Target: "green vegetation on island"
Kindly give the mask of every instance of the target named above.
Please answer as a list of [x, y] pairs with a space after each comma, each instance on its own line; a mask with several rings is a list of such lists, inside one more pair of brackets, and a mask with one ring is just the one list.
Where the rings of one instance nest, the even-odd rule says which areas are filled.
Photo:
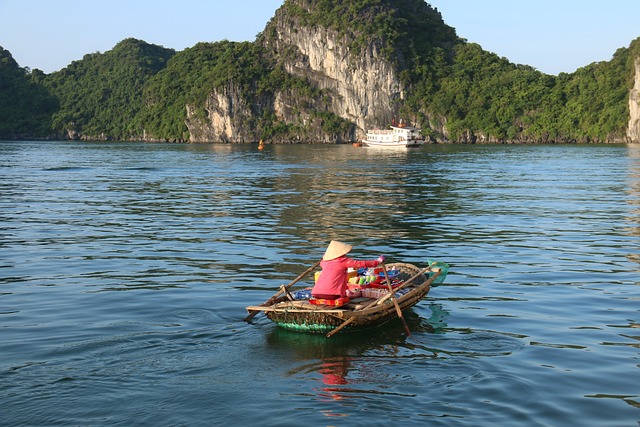
[[5, 138], [45, 137], [51, 134], [52, 128], [52, 116], [59, 108], [58, 101], [42, 84], [45, 74], [38, 70], [31, 72], [26, 69], [20, 68], [9, 52], [0, 47], [0, 137]]
[[67, 67], [44, 78], [42, 84], [60, 101], [60, 109], [53, 115], [52, 122], [53, 130], [59, 134], [69, 133], [69, 137], [75, 137], [76, 133], [89, 136], [96, 139], [110, 139], [123, 140], [140, 138], [142, 134], [142, 127], [137, 119], [144, 107], [142, 94], [145, 86], [153, 76], [166, 67], [167, 61], [174, 55], [175, 51], [146, 43], [135, 39], [126, 39], [106, 53], [94, 53], [85, 55], [82, 60], [75, 61]]
[[[394, 107], [401, 115], [412, 118], [433, 140], [466, 143], [489, 142], [606, 142], [624, 139], [629, 118], [628, 100], [635, 73], [634, 61], [640, 56], [640, 39], [633, 41], [628, 48], [620, 48], [609, 61], [590, 64], [569, 74], [547, 75], [528, 65], [515, 64], [457, 36], [455, 30], [444, 23], [439, 13], [421, 0], [316, 0], [286, 0], [278, 13], [299, 23], [301, 31], [311, 31], [318, 26], [334, 31], [356, 57], [372, 43], [378, 43], [382, 56], [395, 65], [407, 96]], [[188, 118], [206, 120], [209, 114], [212, 93], [236, 91], [235, 98], [243, 103], [246, 113], [241, 124], [252, 130], [256, 140], [260, 138], [310, 142], [318, 134], [273, 110], [272, 102], [276, 94], [285, 94], [291, 107], [287, 114], [307, 117], [322, 132], [338, 141], [351, 132], [353, 124], [330, 109], [327, 92], [306, 79], [287, 72], [288, 67], [298, 66], [296, 52], [285, 49], [276, 53], [270, 48], [277, 38], [275, 25], [271, 21], [254, 42], [229, 42], [201, 43], [179, 52], [134, 39], [125, 39], [108, 52], [88, 54], [61, 70], [50, 74], [19, 67], [8, 52], [0, 47], [0, 138], [36, 137], [165, 141], [189, 141]]]

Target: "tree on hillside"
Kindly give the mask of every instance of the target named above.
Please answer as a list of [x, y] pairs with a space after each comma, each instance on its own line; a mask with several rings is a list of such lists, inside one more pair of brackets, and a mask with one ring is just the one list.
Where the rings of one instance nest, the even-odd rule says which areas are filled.
[[58, 107], [57, 99], [52, 96], [39, 84], [44, 75], [39, 69], [32, 72], [19, 66], [8, 51], [0, 46], [0, 138], [44, 137], [51, 134], [51, 116]]
[[86, 54], [81, 61], [75, 61], [65, 68], [48, 76], [44, 81], [45, 86], [60, 99], [60, 110], [53, 115], [53, 128], [58, 131], [91, 138], [124, 140], [141, 138], [143, 131], [133, 120], [143, 106], [142, 95], [144, 86], [149, 79], [165, 67], [168, 60], [174, 55], [175, 51], [134, 39], [126, 39], [104, 54], [100, 53]]

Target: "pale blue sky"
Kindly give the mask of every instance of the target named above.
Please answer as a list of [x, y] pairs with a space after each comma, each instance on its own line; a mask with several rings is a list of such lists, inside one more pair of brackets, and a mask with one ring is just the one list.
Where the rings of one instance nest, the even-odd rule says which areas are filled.
[[[10, 51], [20, 66], [40, 69], [48, 73], [63, 68], [88, 53], [107, 51], [128, 36], [178, 50], [190, 47], [201, 41], [217, 41], [225, 39], [236, 41], [252, 40], [265, 26], [283, 0], [115, 0], [0, 0], [0, 45]], [[516, 63], [531, 65], [541, 71], [551, 74], [570, 72], [596, 61], [608, 61], [619, 47], [628, 47], [631, 41], [640, 36], [640, 0], [610, 0], [606, 2], [587, 0], [427, 0], [441, 12], [446, 23], [456, 28], [458, 35]]]

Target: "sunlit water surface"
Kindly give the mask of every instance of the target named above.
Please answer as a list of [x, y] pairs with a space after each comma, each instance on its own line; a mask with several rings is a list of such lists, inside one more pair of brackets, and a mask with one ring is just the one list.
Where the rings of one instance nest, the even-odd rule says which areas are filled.
[[[0, 424], [5, 425], [139, 425], [144, 426], [279, 425], [632, 426], [640, 422], [640, 146], [430, 146], [411, 153], [390, 153], [347, 146], [256, 146], [46, 142], [0, 142]], [[261, 315], [245, 324], [245, 306], [261, 303], [320, 258], [331, 238], [354, 244], [353, 257], [364, 258], [385, 254], [389, 260], [425, 265], [430, 258], [446, 261], [452, 266], [446, 282], [405, 315], [412, 334], [407, 337], [397, 321], [365, 333], [338, 335], [331, 339], [281, 330]]]

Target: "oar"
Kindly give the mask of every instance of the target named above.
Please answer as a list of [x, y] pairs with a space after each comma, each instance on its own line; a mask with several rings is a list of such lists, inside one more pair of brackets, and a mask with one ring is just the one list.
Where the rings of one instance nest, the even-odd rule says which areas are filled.
[[412, 335], [405, 320], [394, 293], [394, 291], [390, 281], [387, 272], [385, 262], [381, 263], [382, 268], [389, 291], [392, 295], [391, 298], [393, 301], [398, 317], [402, 320], [407, 336]]
[[[430, 270], [432, 266], [437, 263], [433, 263], [433, 264], [426, 267], [407, 280], [400, 286], [396, 290], [396, 291], [407, 286], [411, 283], [417, 278], [421, 275]], [[344, 321], [344, 322], [326, 334], [327, 337], [331, 337], [349, 324], [357, 318], [357, 316], [353, 316]], [[365, 310], [373, 306], [380, 304], [390, 298], [393, 294], [387, 294], [371, 302], [361, 309], [361, 311]], [[431, 278], [433, 279], [439, 275], [439, 272]]]
[[[411, 283], [418, 277], [422, 275], [432, 268], [437, 263], [434, 263], [427, 267], [426, 267], [406, 281], [396, 288], [395, 291], [396, 293], [400, 290], [406, 287]], [[389, 293], [385, 295], [374, 301], [371, 305], [379, 305], [384, 302], [393, 295]], [[426, 280], [433, 282], [435, 278], [439, 276], [441, 270], [437, 269], [435, 274], [431, 277]], [[368, 306], [364, 308], [368, 308]]]
[[[264, 303], [260, 306], [268, 306], [274, 303], [277, 298], [283, 293], [287, 291], [290, 287], [299, 281], [312, 271], [319, 265], [322, 260], [318, 260], [315, 264], [302, 273], [287, 285], [285, 286], [281, 286], [280, 290], [277, 293]], [[254, 310], [243, 320], [249, 322], [255, 315], [259, 313], [259, 310]]]

